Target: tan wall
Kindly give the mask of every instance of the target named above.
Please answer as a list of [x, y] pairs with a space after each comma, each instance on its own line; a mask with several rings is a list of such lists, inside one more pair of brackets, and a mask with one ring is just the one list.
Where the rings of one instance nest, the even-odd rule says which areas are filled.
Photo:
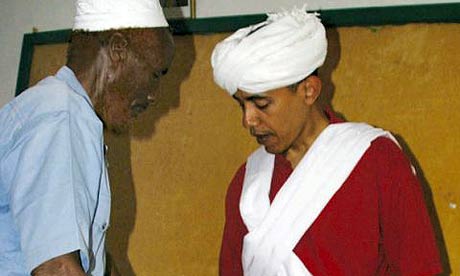
[[[113, 198], [112, 223], [108, 238], [109, 247], [124, 275], [217, 275], [218, 254], [223, 223], [224, 198], [227, 185], [236, 169], [257, 146], [241, 127], [241, 116], [238, 105], [213, 83], [209, 59], [213, 46], [226, 34], [176, 36], [177, 51], [173, 67], [162, 83], [161, 103], [141, 116], [132, 130], [132, 137], [107, 135]], [[329, 49], [327, 64], [319, 72], [324, 81], [324, 99], [346, 118], [355, 121], [364, 121], [390, 130], [397, 135], [418, 169], [427, 193], [427, 201], [432, 211], [445, 263], [449, 260], [453, 275], [460, 275], [460, 169], [460, 125], [460, 97], [459, 58], [456, 50], [460, 48], [460, 24], [411, 24], [373, 28], [360, 27], [328, 29]], [[64, 62], [66, 45], [37, 46], [32, 71], [32, 82], [55, 70]]]

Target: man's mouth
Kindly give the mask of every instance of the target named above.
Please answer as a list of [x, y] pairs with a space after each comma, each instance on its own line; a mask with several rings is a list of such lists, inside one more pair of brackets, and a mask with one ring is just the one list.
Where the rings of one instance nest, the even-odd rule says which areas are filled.
[[265, 144], [271, 136], [271, 134], [269, 133], [251, 133], [252, 136], [254, 136], [259, 144]]
[[268, 140], [270, 136], [271, 135], [258, 135], [257, 134], [256, 139], [259, 144], [265, 144]]

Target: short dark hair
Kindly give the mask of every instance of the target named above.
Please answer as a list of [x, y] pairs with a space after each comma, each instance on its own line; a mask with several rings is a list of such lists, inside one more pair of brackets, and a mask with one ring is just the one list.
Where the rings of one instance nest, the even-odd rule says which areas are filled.
[[318, 76], [318, 69], [317, 69], [310, 74], [306, 76], [306, 77], [299, 81], [290, 85], [288, 85], [288, 88], [294, 92], [295, 92], [300, 84], [301, 83], [309, 77], [312, 76]]
[[108, 45], [113, 34], [116, 33], [121, 33], [128, 41], [129, 48], [141, 58], [149, 54], [145, 50], [152, 46], [149, 42], [149, 37], [145, 32], [161, 32], [163, 28], [125, 28], [127, 29], [110, 30], [94, 32], [82, 31], [72, 31], [70, 43], [67, 52], [67, 65], [72, 64], [79, 68], [88, 68], [94, 61], [100, 49]]
[[86, 67], [90, 65], [94, 60], [100, 48], [108, 44], [109, 39], [113, 31], [87, 32], [89, 31], [73, 31], [71, 35], [70, 43], [67, 52], [67, 64], [73, 64], [79, 67]]

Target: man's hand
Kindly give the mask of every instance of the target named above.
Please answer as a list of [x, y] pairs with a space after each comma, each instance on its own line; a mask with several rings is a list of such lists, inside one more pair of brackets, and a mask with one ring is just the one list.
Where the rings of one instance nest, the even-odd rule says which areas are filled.
[[121, 276], [121, 275], [118, 271], [116, 265], [115, 265], [113, 257], [107, 252], [106, 253], [106, 269], [105, 276]]
[[57, 275], [64, 276], [62, 275], [69, 276], [84, 276], [86, 275], [81, 267], [79, 255], [77, 251], [71, 253], [59, 256], [48, 261], [40, 265], [33, 270], [32, 273], [33, 276], [52, 276]]

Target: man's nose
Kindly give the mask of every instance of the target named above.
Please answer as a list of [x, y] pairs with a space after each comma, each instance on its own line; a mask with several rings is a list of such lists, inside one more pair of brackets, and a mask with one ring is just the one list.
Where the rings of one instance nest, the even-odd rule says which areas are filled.
[[245, 106], [243, 114], [243, 125], [245, 128], [249, 128], [254, 127], [258, 125], [260, 121], [257, 110], [256, 109], [251, 103], [247, 103]]

